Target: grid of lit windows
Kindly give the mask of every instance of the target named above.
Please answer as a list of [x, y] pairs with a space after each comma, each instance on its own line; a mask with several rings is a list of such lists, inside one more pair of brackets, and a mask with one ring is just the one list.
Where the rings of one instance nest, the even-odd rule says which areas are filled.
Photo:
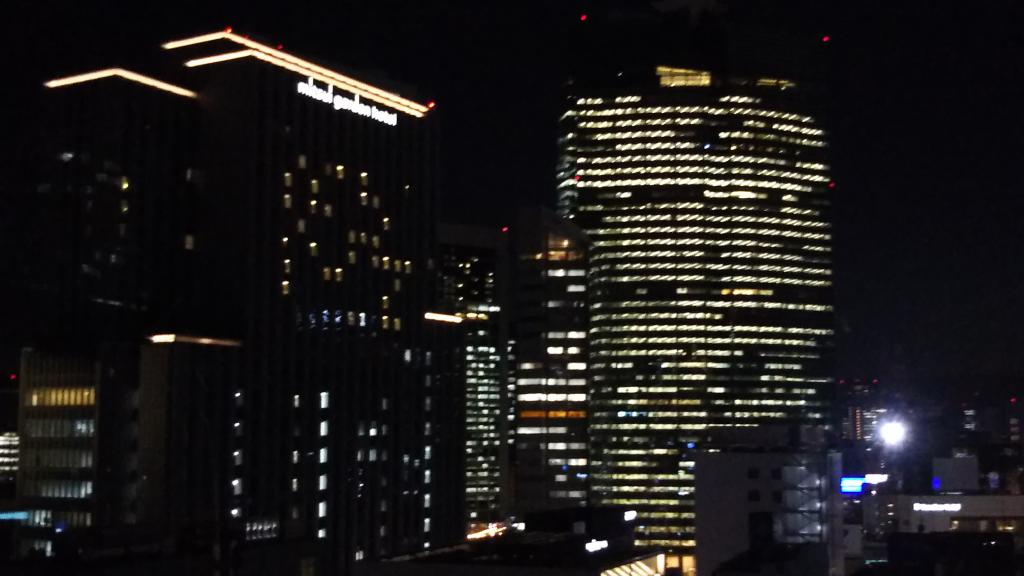
[[790, 82], [736, 84], [702, 75], [699, 82], [662, 82], [661, 88], [644, 95], [579, 98], [563, 116], [562, 160], [559, 166], [559, 205], [561, 213], [583, 228], [592, 241], [589, 274], [589, 340], [591, 467], [591, 502], [634, 506], [638, 510], [637, 544], [687, 552], [695, 547], [693, 456], [710, 427], [825, 422], [832, 331], [829, 191], [832, 186], [825, 154], [825, 134], [813, 117], [801, 113]]
[[[464, 477], [466, 526], [471, 529], [479, 525], [500, 520], [503, 500], [502, 475], [505, 463], [502, 457], [502, 414], [504, 380], [500, 320], [503, 312], [497, 298], [498, 243], [487, 233], [471, 239], [461, 237], [468, 232], [457, 227], [452, 227], [442, 233], [441, 249], [442, 257], [441, 292], [445, 307], [464, 319], [459, 367], [465, 405], [463, 421], [465, 470]], [[430, 508], [429, 494], [424, 503], [425, 508]]]
[[[588, 463], [587, 443], [588, 401], [586, 318], [586, 249], [580, 232], [570, 225], [559, 223], [537, 231], [541, 236], [540, 245], [531, 253], [520, 254], [519, 293], [521, 314], [518, 322], [515, 371], [514, 420], [518, 501], [517, 512], [564, 508], [585, 504], [587, 499]], [[536, 310], [545, 312], [538, 316]]]

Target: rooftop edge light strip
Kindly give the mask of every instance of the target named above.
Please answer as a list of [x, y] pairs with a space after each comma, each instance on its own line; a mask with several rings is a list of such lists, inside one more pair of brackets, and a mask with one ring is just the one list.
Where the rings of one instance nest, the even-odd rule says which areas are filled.
[[[227, 40], [251, 49], [254, 53], [242, 55], [239, 51], [220, 56], [232, 56], [221, 59], [219, 55], [199, 59], [204, 64], [215, 63], [251, 55], [267, 62], [308, 75], [314, 72], [318, 75], [331, 79], [332, 84], [380, 104], [388, 106], [416, 117], [423, 117], [430, 108], [425, 105], [406, 99], [398, 95], [375, 87], [352, 78], [231, 32], [227, 30], [164, 43], [162, 47], [169, 50], [220, 40]], [[200, 66], [192, 59], [191, 66]]]
[[87, 82], [110, 77], [118, 77], [178, 95], [191, 98], [197, 98], [197, 94], [193, 91], [121, 68], [109, 68], [51, 80], [44, 83], [47, 88], [55, 88]]

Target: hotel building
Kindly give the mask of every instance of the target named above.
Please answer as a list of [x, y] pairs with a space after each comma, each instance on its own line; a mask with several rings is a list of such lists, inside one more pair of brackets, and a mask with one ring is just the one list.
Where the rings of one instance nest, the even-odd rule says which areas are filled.
[[[126, 415], [122, 489], [105, 491], [97, 457], [73, 468], [94, 484], [75, 493], [116, 514], [93, 516], [82, 524], [104, 534], [144, 532], [154, 507], [177, 501], [151, 496], [153, 477], [142, 468], [206, 475], [224, 465], [215, 485], [188, 484], [207, 493], [190, 501], [217, 505], [212, 536], [192, 524], [189, 536], [231, 542], [312, 542], [332, 569], [344, 569], [350, 562], [416, 551], [463, 536], [459, 504], [433, 494], [432, 486], [449, 484], [448, 474], [461, 474], [457, 466], [434, 467], [439, 430], [448, 433], [453, 412], [436, 403], [450, 399], [432, 348], [437, 328], [423, 317], [436, 303], [437, 139], [432, 107], [229, 30], [163, 43], [168, 64], [157, 73], [111, 68], [59, 77], [46, 83], [52, 123], [46, 141], [50, 180], [39, 187], [37, 200], [54, 208], [53, 272], [47, 277], [63, 313], [48, 337], [29, 343], [56, 356], [46, 369], [22, 371], [21, 436], [31, 455], [37, 436], [29, 422], [48, 408], [31, 401], [52, 398], [61, 423], [93, 418], [97, 435], [106, 434], [104, 399], [110, 373], [126, 380], [113, 401]], [[161, 412], [169, 423], [196, 409], [211, 411], [202, 437], [187, 440], [219, 446], [219, 462], [192, 462], [148, 462], [134, 454], [164, 428], [136, 424]], [[82, 417], [87, 404], [68, 404], [62, 362], [104, 408]], [[202, 377], [218, 397], [168, 395], [166, 382]], [[110, 366], [92, 342], [110, 343], [128, 351]], [[24, 479], [44, 473], [30, 459], [20, 472]], [[203, 345], [225, 351], [203, 355], [186, 352]], [[52, 528], [54, 516], [39, 513], [39, 528]], [[161, 345], [183, 350], [163, 356], [150, 350]], [[228, 362], [231, 369], [217, 373], [201, 367]], [[23, 495], [36, 497], [30, 480]]]
[[796, 83], [776, 78], [739, 79], [697, 70], [659, 67], [648, 83], [616, 88], [576, 86], [562, 119], [558, 210], [585, 231], [591, 242], [588, 268], [591, 504], [632, 506], [638, 511], [637, 545], [667, 549], [680, 554], [677, 563], [689, 574], [695, 548], [694, 457], [711, 428], [762, 425], [826, 425], [829, 413], [830, 358], [833, 336], [830, 207], [831, 188], [825, 132]]

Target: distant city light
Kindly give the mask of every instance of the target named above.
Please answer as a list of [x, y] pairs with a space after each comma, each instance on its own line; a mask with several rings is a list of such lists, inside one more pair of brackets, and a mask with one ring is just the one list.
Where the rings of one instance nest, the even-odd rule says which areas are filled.
[[581, 14], [579, 18], [581, 22], [582, 21], [586, 21], [588, 19], [588, 15], [584, 13], [585, 14]]
[[825, 35], [821, 37], [821, 41], [824, 43], [826, 43], [830, 42], [831, 38], [829, 35]]
[[463, 322], [463, 318], [453, 315], [431, 312], [426, 312], [424, 315], [424, 319], [432, 321], [437, 321], [458, 324]]
[[[474, 540], [497, 537], [507, 531], [508, 527], [503, 523], [490, 523], [487, 527], [482, 529], [471, 532], [466, 535], [467, 540]], [[524, 523], [523, 529], [525, 529], [525, 525]]]
[[592, 539], [591, 541], [585, 544], [585, 547], [588, 552], [595, 552], [604, 549], [608, 547], [608, 540], [600, 540]]
[[629, 511], [625, 511], [623, 517], [624, 521], [630, 521], [635, 520], [637, 516], [637, 512], [634, 510], [627, 510]]
[[883, 424], [880, 428], [879, 432], [884, 444], [891, 447], [895, 447], [901, 445], [906, 440], [907, 432], [906, 426], [902, 422], [896, 421], [890, 421]]
[[913, 510], [920, 512], [959, 512], [962, 508], [962, 503], [925, 503], [915, 502], [913, 505]]
[[876, 485], [882, 483], [887, 482], [889, 478], [889, 474], [865, 474], [865, 481], [867, 484]]

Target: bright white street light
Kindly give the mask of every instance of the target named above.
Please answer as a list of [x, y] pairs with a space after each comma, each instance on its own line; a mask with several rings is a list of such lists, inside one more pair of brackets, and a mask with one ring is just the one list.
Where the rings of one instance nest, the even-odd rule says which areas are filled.
[[896, 421], [890, 421], [883, 424], [880, 429], [880, 435], [884, 444], [891, 447], [896, 447], [900, 445], [905, 441], [907, 434], [906, 426], [902, 422]]

